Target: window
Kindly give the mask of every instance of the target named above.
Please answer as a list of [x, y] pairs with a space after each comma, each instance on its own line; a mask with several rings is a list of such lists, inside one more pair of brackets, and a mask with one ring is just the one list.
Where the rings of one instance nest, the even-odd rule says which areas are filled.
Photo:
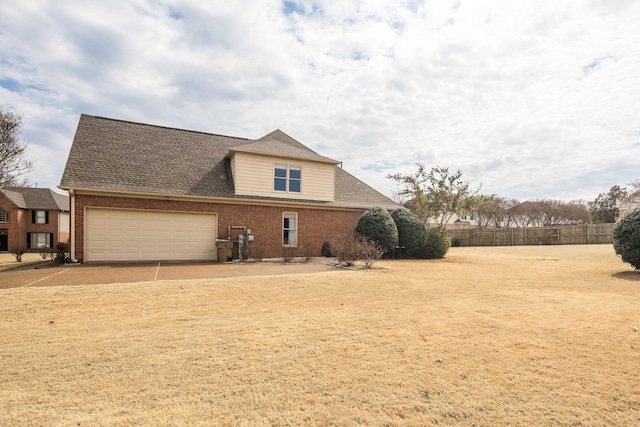
[[0, 210], [0, 223], [8, 223], [9, 221], [9, 217], [8, 212], [3, 211], [5, 210]]
[[277, 191], [301, 193], [301, 168], [296, 166], [279, 165], [275, 165], [274, 172], [274, 190]]
[[52, 247], [53, 235], [52, 233], [27, 233], [27, 243], [28, 248], [46, 248], [44, 247], [50, 248]]
[[297, 213], [283, 213], [283, 246], [296, 246], [297, 242]]
[[275, 191], [286, 191], [287, 171], [287, 166], [276, 165], [275, 167], [274, 188]]
[[48, 211], [32, 211], [32, 223], [37, 224], [48, 224]]

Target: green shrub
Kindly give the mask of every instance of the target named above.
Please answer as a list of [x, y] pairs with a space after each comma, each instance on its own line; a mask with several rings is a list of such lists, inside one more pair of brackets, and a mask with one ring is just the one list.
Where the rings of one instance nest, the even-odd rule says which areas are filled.
[[398, 231], [395, 222], [387, 210], [380, 207], [371, 207], [361, 215], [356, 225], [355, 232], [359, 234], [381, 246], [385, 252], [392, 252], [398, 240]]
[[420, 258], [429, 259], [439, 259], [444, 258], [450, 247], [450, 239], [448, 233], [445, 229], [437, 227], [438, 228], [428, 228], [426, 231], [426, 238], [424, 247], [422, 249]]
[[615, 252], [620, 256], [623, 261], [633, 266], [636, 270], [640, 270], [640, 208], [635, 208], [624, 215], [615, 225], [613, 229], [613, 244]]
[[63, 242], [59, 242], [56, 247], [56, 253], [54, 258], [54, 262], [58, 264], [63, 264], [68, 262], [69, 260], [69, 246], [67, 243]]
[[451, 240], [451, 247], [459, 247], [461, 246], [461, 242], [459, 238], [455, 238]]
[[408, 209], [403, 207], [392, 211], [391, 216], [396, 224], [398, 235], [398, 244], [406, 249], [406, 256], [420, 258], [424, 246], [426, 241], [426, 228], [420, 219]]

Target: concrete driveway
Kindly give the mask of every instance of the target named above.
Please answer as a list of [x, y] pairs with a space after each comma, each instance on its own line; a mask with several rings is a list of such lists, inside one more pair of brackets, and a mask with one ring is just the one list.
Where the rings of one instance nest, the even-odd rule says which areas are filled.
[[69, 264], [60, 266], [43, 263], [15, 268], [0, 272], [0, 289], [27, 287], [65, 286], [139, 282], [165, 280], [183, 280], [247, 276], [312, 273], [333, 270], [333, 266], [323, 260], [314, 262], [302, 263], [275, 263], [271, 262], [251, 263], [193, 263], [171, 262], [103, 264]]

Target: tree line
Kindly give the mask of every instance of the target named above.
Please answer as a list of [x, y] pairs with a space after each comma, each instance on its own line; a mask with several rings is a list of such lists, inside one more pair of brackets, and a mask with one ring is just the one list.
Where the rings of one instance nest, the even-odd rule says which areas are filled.
[[481, 186], [474, 187], [467, 181], [463, 179], [461, 169], [454, 172], [445, 167], [436, 166], [429, 169], [423, 164], [418, 164], [417, 171], [411, 174], [390, 174], [386, 177], [401, 184], [401, 189], [394, 195], [394, 199], [400, 204], [410, 209], [423, 223], [443, 228], [456, 216], [460, 218], [466, 216], [474, 221], [476, 228], [516, 228], [615, 222], [619, 213], [620, 204], [633, 189], [640, 190], [640, 179], [631, 184], [631, 190], [614, 185], [607, 193], [602, 193], [593, 201], [574, 200], [569, 202], [548, 199], [532, 201], [523, 201], [501, 197], [494, 194], [481, 194]]

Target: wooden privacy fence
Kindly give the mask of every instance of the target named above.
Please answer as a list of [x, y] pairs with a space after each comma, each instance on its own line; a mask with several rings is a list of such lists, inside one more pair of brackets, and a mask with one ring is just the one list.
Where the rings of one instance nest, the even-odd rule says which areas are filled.
[[448, 230], [453, 245], [457, 243], [461, 246], [506, 246], [529, 245], [566, 245], [589, 244], [608, 244], [613, 243], [612, 233], [614, 224], [591, 224], [587, 225], [574, 225], [546, 227], [524, 228], [474, 229], [458, 229]]

